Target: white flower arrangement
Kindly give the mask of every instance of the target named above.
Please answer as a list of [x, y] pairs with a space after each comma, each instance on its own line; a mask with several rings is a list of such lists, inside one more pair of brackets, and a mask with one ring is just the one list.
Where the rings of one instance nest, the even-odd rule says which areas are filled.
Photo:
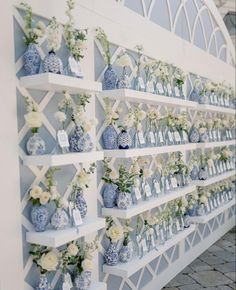
[[193, 86], [194, 88], [198, 90], [199, 89], [201, 89], [202, 83], [202, 81], [200, 77], [198, 76], [197, 76], [194, 81]]
[[93, 164], [90, 164], [89, 169], [87, 170], [84, 168], [82, 168], [79, 172], [76, 177], [76, 180], [71, 184], [72, 186], [73, 192], [77, 191], [81, 191], [82, 193], [85, 189], [89, 188], [89, 185], [91, 181], [91, 176], [94, 172], [96, 167], [95, 163], [91, 163]]
[[46, 191], [43, 191], [41, 187], [36, 185], [29, 190], [29, 200], [32, 202], [33, 206], [38, 205], [45, 205], [50, 202], [51, 196], [50, 192]]
[[115, 125], [119, 118], [119, 116], [121, 112], [121, 110], [116, 109], [118, 110], [113, 111], [112, 108], [109, 98], [104, 98], [103, 101], [104, 99], [105, 109], [104, 107], [105, 113], [105, 118], [106, 116], [105, 122], [106, 126], [113, 125]]
[[111, 219], [113, 218], [106, 218], [107, 226], [106, 231], [106, 235], [109, 240], [113, 243], [117, 242], [123, 238], [124, 236], [124, 230], [122, 226], [115, 225], [113, 220]]
[[146, 81], [150, 81], [153, 77], [154, 75], [155, 70], [156, 72], [158, 62], [156, 60], [150, 59], [146, 57], [145, 57], [143, 62], [143, 66], [145, 73], [146, 77]]
[[200, 204], [205, 205], [207, 204], [208, 200], [206, 196], [202, 195], [203, 196], [200, 196], [199, 200]]
[[175, 116], [175, 124], [177, 125], [175, 125], [177, 129], [181, 131], [185, 131], [187, 134], [189, 130], [191, 125], [190, 121], [188, 119], [189, 116], [187, 112], [182, 112], [182, 113]]
[[47, 38], [48, 48], [49, 52], [55, 52], [60, 49], [62, 37], [62, 33], [60, 24], [57, 21], [55, 17], [52, 17], [51, 21], [50, 21], [48, 26], [47, 29]]
[[102, 28], [101, 29], [100, 27], [96, 29], [96, 38], [100, 43], [103, 49], [103, 56], [104, 60], [107, 65], [111, 65], [111, 59], [110, 48], [110, 44], [108, 40], [107, 36]]
[[140, 131], [142, 130], [142, 126], [141, 122], [145, 119], [146, 115], [146, 112], [144, 111], [140, 108], [139, 107], [135, 107], [135, 108], [130, 110], [129, 114], [134, 116], [130, 117], [130, 118], [134, 120], [133, 125], [135, 127], [136, 131]]
[[33, 19], [32, 10], [31, 6], [25, 3], [21, 3], [21, 6], [26, 10], [26, 14], [24, 19], [25, 23], [25, 32], [24, 41], [27, 46], [30, 44], [37, 44], [39, 39], [43, 37], [46, 31], [46, 27], [42, 21], [37, 22], [36, 26], [33, 29]]
[[24, 118], [28, 127], [30, 128], [32, 133], [37, 133], [39, 128], [42, 126], [43, 122], [43, 118], [41, 113], [39, 112], [38, 111], [38, 107], [36, 103], [31, 99], [27, 96], [25, 96], [26, 109], [28, 113], [24, 115]]
[[160, 61], [159, 64], [159, 65], [154, 72], [154, 75], [158, 78], [159, 78], [162, 83], [165, 84], [169, 81], [170, 75], [170, 69], [169, 65], [165, 63]]
[[205, 93], [208, 92], [214, 92], [216, 87], [214, 83], [208, 80], [204, 83], [203, 88], [203, 89]]
[[184, 71], [181, 69], [177, 67], [178, 68], [175, 68], [173, 76], [174, 82], [175, 83], [177, 87], [181, 87], [184, 83], [186, 79], [186, 75]]
[[125, 49], [124, 48], [118, 56], [115, 62], [116, 65], [125, 68], [123, 67], [128, 67], [132, 65], [132, 61], [130, 57], [127, 53]]

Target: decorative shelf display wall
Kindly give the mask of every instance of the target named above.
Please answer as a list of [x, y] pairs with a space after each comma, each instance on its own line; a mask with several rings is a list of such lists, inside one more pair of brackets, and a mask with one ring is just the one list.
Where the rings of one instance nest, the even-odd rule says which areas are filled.
[[193, 181], [193, 184], [197, 186], [201, 186], [201, 187], [210, 185], [220, 181], [226, 179], [230, 177], [235, 176], [235, 170], [233, 170], [228, 172], [212, 177], [213, 178], [209, 178], [205, 180], [197, 180]]

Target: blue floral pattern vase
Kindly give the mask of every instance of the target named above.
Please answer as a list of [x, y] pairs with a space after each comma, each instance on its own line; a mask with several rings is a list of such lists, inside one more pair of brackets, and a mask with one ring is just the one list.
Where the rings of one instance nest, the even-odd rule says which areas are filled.
[[71, 152], [90, 152], [93, 148], [93, 144], [90, 136], [88, 133], [84, 133], [84, 132], [80, 126], [76, 125], [75, 124], [75, 128], [69, 139], [70, 149]]
[[198, 174], [199, 180], [206, 180], [208, 177], [208, 172], [206, 167], [201, 167], [199, 171], [199, 176]]
[[117, 87], [118, 89], [127, 88], [127, 89], [130, 88], [130, 83], [129, 78], [125, 70], [125, 69], [124, 67], [122, 75], [119, 78], [117, 83]]
[[104, 149], [113, 150], [118, 148], [118, 142], [117, 144], [118, 135], [115, 129], [112, 125], [108, 125], [103, 132], [102, 137]]
[[199, 139], [200, 142], [204, 143], [209, 141], [208, 135], [207, 132], [202, 133], [204, 134], [200, 134]]
[[61, 208], [57, 208], [55, 212], [52, 216], [51, 219], [51, 223], [52, 227], [56, 229], [57, 230], [65, 229], [69, 224], [69, 219], [68, 215], [65, 210]]
[[110, 243], [110, 244], [107, 250], [105, 251], [104, 256], [105, 261], [107, 265], [113, 266], [117, 264], [118, 264], [119, 260], [119, 255], [115, 244], [114, 246], [114, 243]]
[[84, 217], [85, 219], [85, 217], [87, 213], [87, 205], [86, 201], [83, 196], [83, 193], [81, 192], [77, 192], [75, 199], [75, 203], [76, 207], [80, 212], [82, 220]]
[[28, 155], [43, 155], [45, 153], [46, 147], [45, 143], [41, 136], [40, 137], [39, 133], [34, 133], [28, 140], [26, 144], [26, 147]]
[[46, 275], [41, 275], [40, 278], [40, 280], [38, 284], [35, 289], [36, 290], [52, 290], [52, 288], [49, 282], [48, 281], [48, 280]]
[[199, 91], [198, 90], [194, 88], [191, 93], [190, 96], [190, 100], [192, 101], [199, 102], [200, 94], [199, 96]]
[[31, 43], [32, 44], [29, 44], [24, 54], [23, 55], [23, 67], [24, 69], [27, 73], [27, 75], [31, 75], [39, 73], [41, 61], [41, 58], [38, 52], [37, 48], [35, 44]]
[[113, 184], [105, 184], [102, 196], [103, 196], [104, 207], [105, 206], [107, 208], [112, 208], [116, 206], [117, 192], [117, 186]]
[[131, 207], [132, 203], [132, 197], [130, 193], [122, 192], [118, 192], [117, 197], [116, 203], [117, 201], [117, 207], [120, 209], [127, 209]]
[[117, 80], [117, 76], [112, 67], [112, 65], [108, 65], [108, 67], [105, 72], [104, 75], [104, 89], [107, 90], [111, 90], [116, 88], [118, 79]]
[[58, 74], [62, 74], [63, 72], [63, 65], [61, 59], [54, 53], [56, 52], [51, 51], [44, 59], [42, 63], [42, 68], [43, 72], [48, 72]]
[[91, 282], [92, 273], [89, 271], [84, 271], [81, 273], [76, 275], [75, 279], [74, 280], [76, 288], [76, 289], [81, 290], [88, 290], [90, 288]]
[[200, 136], [197, 128], [193, 127], [192, 127], [189, 134], [189, 141], [192, 143], [198, 143], [200, 138]]
[[198, 172], [199, 174], [198, 166], [196, 165], [194, 165], [190, 174], [190, 176], [192, 180], [198, 180]]
[[130, 135], [126, 130], [122, 130], [120, 134], [118, 136], [118, 148], [121, 149], [129, 149], [132, 145], [132, 139]]
[[34, 226], [36, 232], [42, 232], [46, 230], [46, 226], [48, 225], [49, 221], [49, 213], [47, 208], [43, 205], [34, 205], [31, 211], [31, 221]]
[[128, 244], [129, 245], [123, 245], [119, 253], [119, 258], [120, 262], [125, 263], [129, 262], [133, 257], [134, 247], [133, 249], [133, 245], [130, 241]]

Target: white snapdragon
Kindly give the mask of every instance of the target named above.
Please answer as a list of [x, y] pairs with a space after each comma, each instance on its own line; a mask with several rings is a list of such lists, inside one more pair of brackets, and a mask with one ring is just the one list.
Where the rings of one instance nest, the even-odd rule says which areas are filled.
[[31, 128], [40, 128], [42, 125], [43, 124], [42, 119], [42, 114], [39, 112], [32, 111], [24, 115], [25, 120], [28, 127]]
[[66, 114], [65, 113], [61, 111], [57, 111], [54, 115], [55, 119], [60, 123], [62, 123], [66, 121]]
[[116, 63], [117, 66], [125, 67], [133, 65], [132, 64], [132, 63], [131, 59], [127, 53], [125, 52], [124, 52], [120, 55], [119, 55], [115, 63]]

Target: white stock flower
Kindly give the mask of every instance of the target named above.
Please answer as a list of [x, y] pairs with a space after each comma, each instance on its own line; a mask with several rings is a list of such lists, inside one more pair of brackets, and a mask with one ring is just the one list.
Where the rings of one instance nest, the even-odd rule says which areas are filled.
[[89, 184], [91, 180], [90, 175], [89, 173], [88, 175], [85, 171], [81, 171], [78, 175], [78, 181], [81, 186], [84, 185]]
[[28, 127], [31, 128], [40, 128], [42, 125], [42, 114], [38, 112], [36, 112], [32, 111], [24, 115], [25, 120]]
[[118, 173], [114, 170], [112, 170], [109, 175], [109, 178], [113, 180], [116, 179], [120, 178], [119, 177]]
[[106, 233], [109, 238], [114, 242], [115, 242], [121, 239], [122, 237], [123, 239], [123, 228], [119, 226], [114, 225], [112, 226], [108, 229]]
[[43, 191], [42, 191], [41, 187], [37, 186], [34, 186], [30, 191], [30, 197], [34, 199], [40, 198], [41, 195]]
[[91, 260], [89, 259], [85, 259], [84, 261], [83, 259], [82, 266], [83, 270], [86, 271], [92, 271], [93, 267], [93, 264]]
[[43, 205], [47, 204], [49, 202], [50, 198], [50, 193], [48, 192], [42, 192], [40, 196], [40, 204]]
[[40, 266], [45, 270], [50, 272], [51, 271], [55, 271], [57, 269], [58, 263], [58, 256], [56, 252], [52, 250], [53, 251], [48, 252], [47, 254], [43, 254], [40, 260]]
[[41, 21], [38, 21], [37, 25], [35, 26], [43, 32], [41, 33], [45, 33], [46, 29], [46, 28], [45, 24]]
[[63, 197], [62, 197], [59, 202], [59, 205], [60, 207], [65, 209], [69, 207], [69, 203], [67, 199]]
[[51, 186], [50, 192], [51, 194], [51, 200], [56, 200], [59, 196], [60, 198], [60, 195], [57, 190], [56, 187], [57, 186]]
[[137, 116], [139, 120], [144, 120], [146, 116], [146, 112], [142, 110], [140, 110], [139, 112], [138, 110]]
[[69, 244], [67, 248], [67, 251], [70, 256], [76, 256], [79, 250], [76, 244], [72, 242], [72, 243]]
[[132, 62], [131, 59], [127, 53], [124, 53], [124, 54], [118, 57], [115, 63], [116, 63], [117, 66], [125, 67], [126, 66], [131, 66]]
[[200, 203], [206, 205], [208, 200], [206, 196], [201, 196], [200, 199]]
[[64, 112], [58, 111], [54, 114], [55, 119], [59, 122], [61, 123], [65, 122], [66, 118], [66, 114]]

